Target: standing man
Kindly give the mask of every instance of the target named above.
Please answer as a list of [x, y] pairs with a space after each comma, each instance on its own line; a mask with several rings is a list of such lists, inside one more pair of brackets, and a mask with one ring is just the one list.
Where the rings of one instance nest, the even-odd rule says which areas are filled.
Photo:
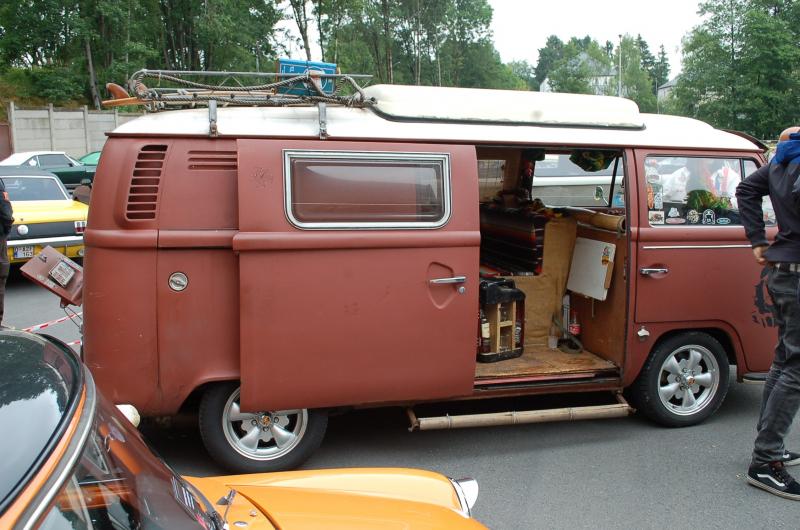
[[2, 321], [4, 310], [4, 299], [6, 282], [9, 274], [10, 266], [7, 248], [7, 239], [12, 227], [14, 220], [12, 207], [2, 179], [0, 179], [0, 258], [0, 327], [2, 327]]
[[[742, 223], [758, 263], [767, 267], [767, 287], [774, 304], [779, 336], [772, 364], [765, 384], [753, 453], [747, 479], [750, 484], [782, 497], [800, 501], [800, 484], [786, 471], [785, 466], [800, 463], [800, 454], [787, 451], [784, 445], [784, 439], [800, 406], [800, 183], [800, 127], [792, 127], [781, 133], [775, 156], [770, 163], [761, 167], [740, 183], [736, 191]], [[770, 245], [766, 238], [761, 199], [768, 194], [771, 198], [779, 230], [774, 243]]]

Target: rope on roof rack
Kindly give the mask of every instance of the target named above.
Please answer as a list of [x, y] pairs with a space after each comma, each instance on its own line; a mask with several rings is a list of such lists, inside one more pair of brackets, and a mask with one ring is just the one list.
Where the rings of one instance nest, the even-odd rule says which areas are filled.
[[[375, 99], [366, 96], [356, 78], [368, 78], [372, 76], [315, 73], [293, 74], [242, 72], [149, 70], [145, 69], [133, 74], [128, 83], [130, 91], [151, 110], [159, 110], [169, 106], [193, 106], [214, 101], [225, 106], [293, 106], [326, 103], [355, 107], [367, 107], [375, 104]], [[261, 79], [277, 79], [270, 82], [248, 85], [241, 82], [243, 77], [253, 77]], [[144, 79], [157, 81], [159, 86], [150, 88], [143, 83]], [[331, 80], [329, 91], [322, 88], [324, 80]], [[210, 82], [210, 78], [223, 78], [217, 83]], [[173, 86], [162, 87], [162, 82]]]

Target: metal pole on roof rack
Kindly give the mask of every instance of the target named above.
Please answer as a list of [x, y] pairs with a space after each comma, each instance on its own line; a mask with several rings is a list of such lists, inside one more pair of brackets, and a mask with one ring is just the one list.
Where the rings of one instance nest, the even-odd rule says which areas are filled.
[[217, 102], [214, 98], [208, 101], [209, 125], [209, 134], [212, 138], [218, 136], [217, 117]]

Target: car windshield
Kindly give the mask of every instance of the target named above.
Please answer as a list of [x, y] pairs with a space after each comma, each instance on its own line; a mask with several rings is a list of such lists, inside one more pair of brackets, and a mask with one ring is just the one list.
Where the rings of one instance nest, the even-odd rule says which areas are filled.
[[68, 200], [69, 198], [64, 191], [55, 178], [43, 176], [44, 177], [3, 177], [2, 180], [11, 201], [29, 201], [52, 200]]
[[149, 449], [138, 431], [102, 396], [98, 395], [97, 409], [93, 428], [72, 474], [56, 496], [51, 508], [42, 516], [39, 528], [48, 530], [85, 529], [111, 530], [149, 528], [165, 529], [178, 528], [194, 528], [212, 530], [216, 528], [213, 509], [205, 498], [175, 473]]

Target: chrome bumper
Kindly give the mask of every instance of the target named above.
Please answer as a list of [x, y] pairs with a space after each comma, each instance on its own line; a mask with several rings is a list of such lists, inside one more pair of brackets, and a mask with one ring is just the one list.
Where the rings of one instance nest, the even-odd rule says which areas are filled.
[[6, 245], [11, 248], [19, 246], [43, 246], [63, 247], [68, 246], [83, 245], [84, 241], [82, 236], [63, 236], [59, 237], [55, 237], [33, 239], [9, 240]]

